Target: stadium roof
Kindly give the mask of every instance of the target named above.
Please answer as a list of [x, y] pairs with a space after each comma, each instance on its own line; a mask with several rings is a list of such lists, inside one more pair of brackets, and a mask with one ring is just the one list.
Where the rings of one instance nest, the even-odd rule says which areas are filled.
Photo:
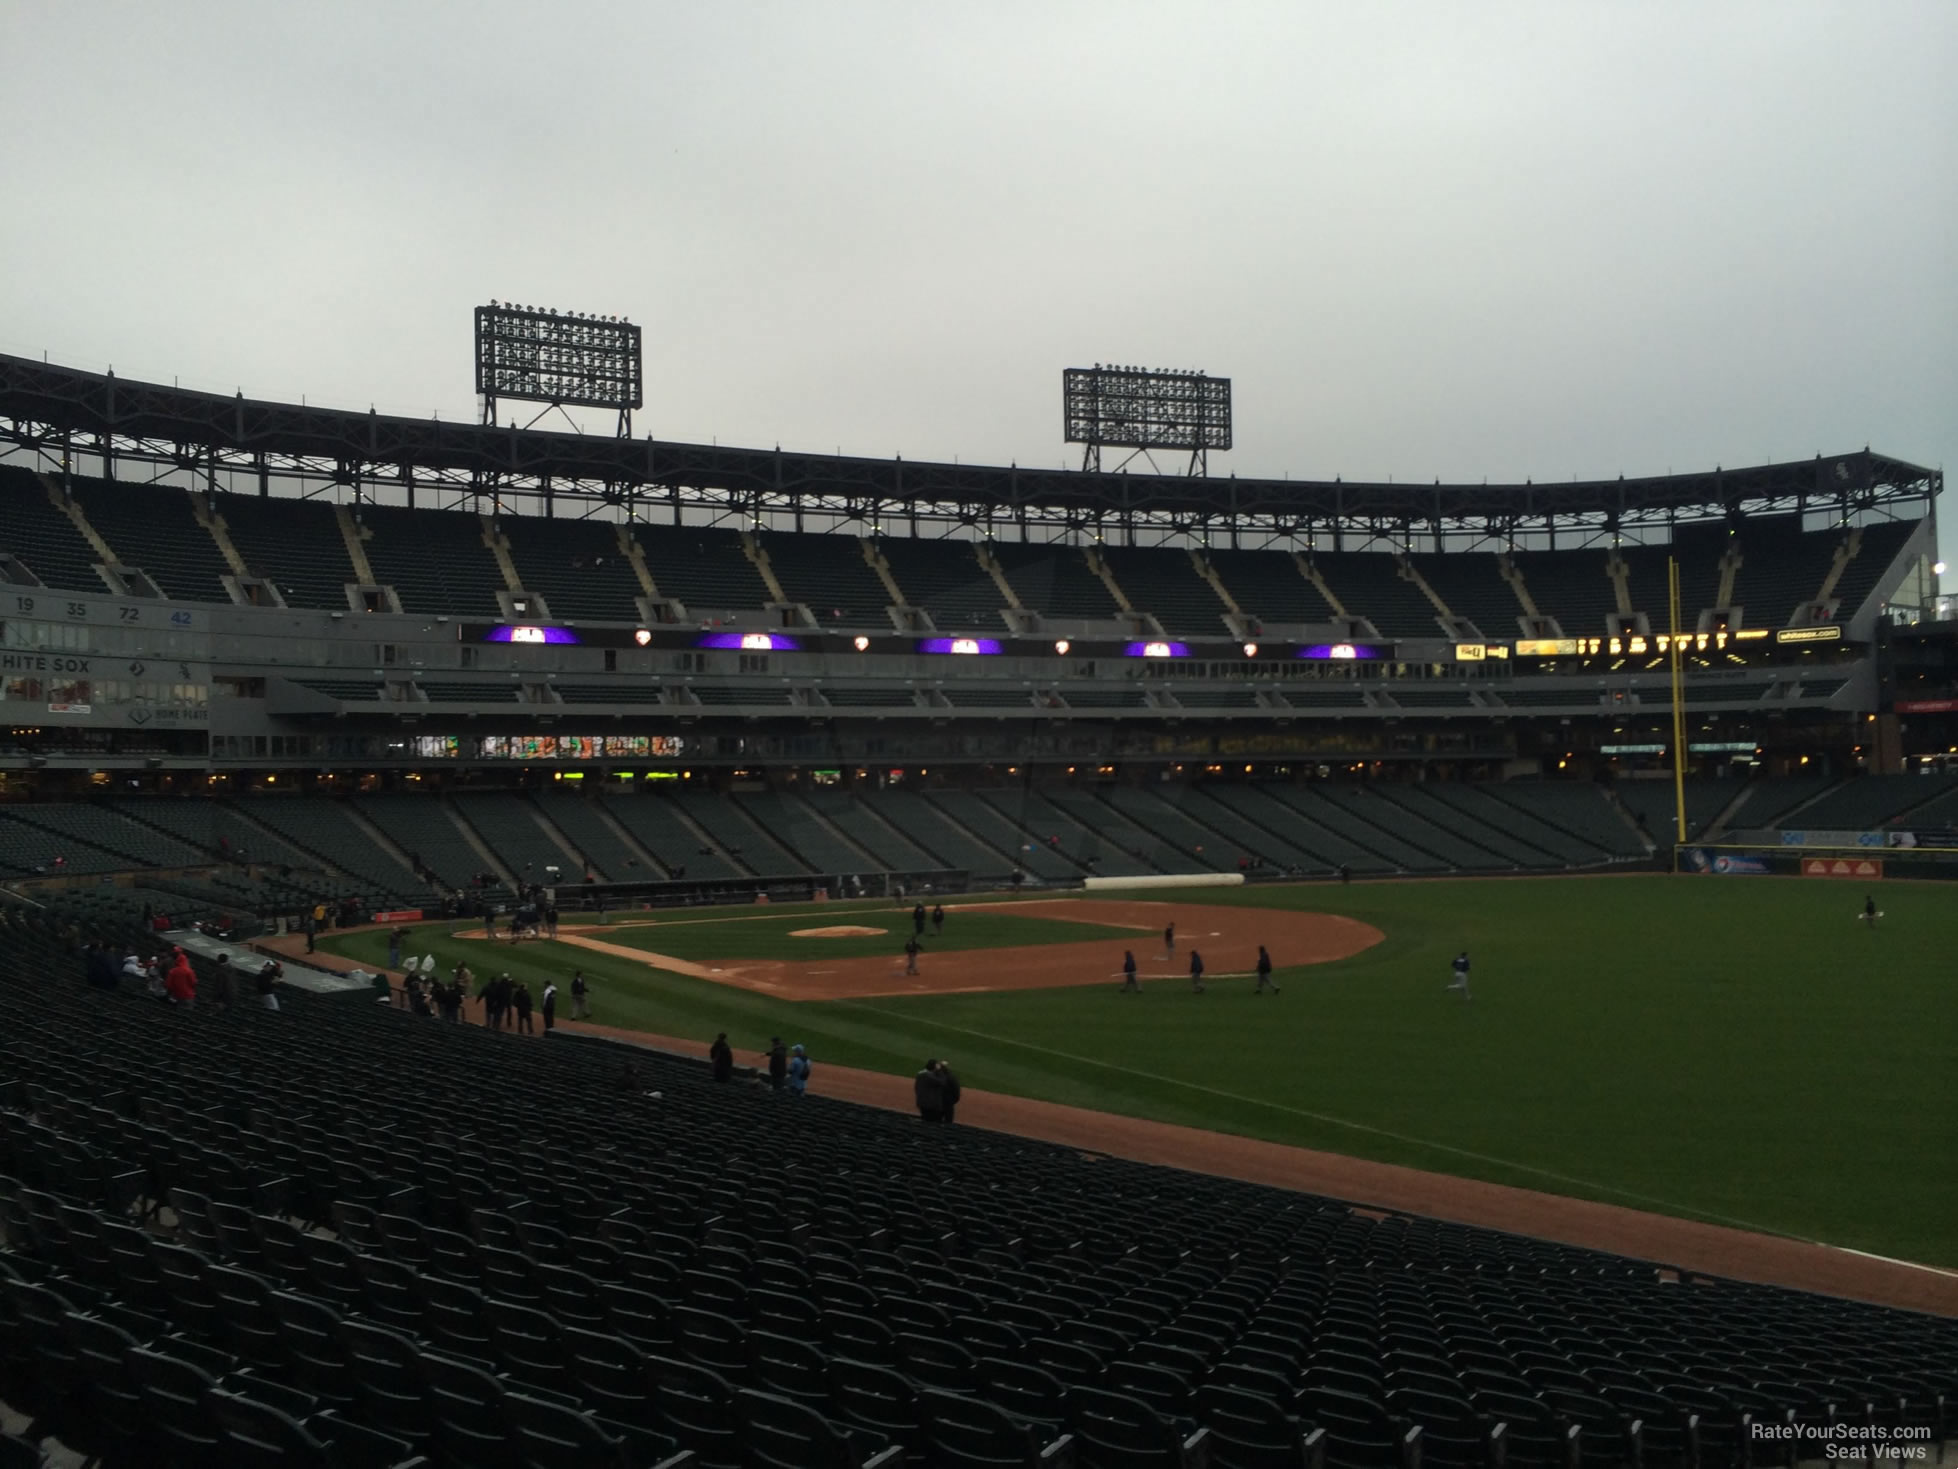
[[869, 521], [917, 516], [974, 524], [1021, 519], [1077, 524], [1155, 522], [1182, 526], [1251, 523], [1282, 530], [1313, 525], [1524, 527], [1569, 518], [1610, 525], [1705, 517], [1737, 510], [1768, 511], [1928, 507], [1942, 486], [1942, 473], [1867, 451], [1773, 465], [1662, 476], [1518, 485], [1369, 483], [1097, 473], [863, 458], [518, 429], [225, 397], [0, 355], [0, 437], [24, 449], [60, 456], [66, 450], [149, 461], [231, 482], [239, 474], [341, 485], [407, 483], [462, 493], [703, 504], [725, 511], [790, 508]]

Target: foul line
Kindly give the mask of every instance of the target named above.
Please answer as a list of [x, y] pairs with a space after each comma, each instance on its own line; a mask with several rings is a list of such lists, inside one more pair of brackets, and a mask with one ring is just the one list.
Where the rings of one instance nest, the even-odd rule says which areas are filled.
[[866, 1009], [908, 1025], [922, 1024], [1011, 1047], [1016, 1047], [1139, 1079], [1164, 1084], [1255, 1107], [1262, 1107], [1360, 1133], [1384, 1138], [1659, 1207], [1666, 1212], [1810, 1244], [1823, 1244], [1763, 1225], [1480, 1152], [1302, 1108], [1228, 1092], [1221, 1089], [1074, 1054], [981, 1031], [891, 1011], [859, 1001], [845, 1001], [855, 1007]]

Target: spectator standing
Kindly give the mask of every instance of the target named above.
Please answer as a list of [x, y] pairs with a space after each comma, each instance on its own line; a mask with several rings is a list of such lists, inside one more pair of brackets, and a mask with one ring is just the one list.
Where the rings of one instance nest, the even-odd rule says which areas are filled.
[[315, 952], [315, 942], [318, 929], [318, 923], [317, 910], [306, 914], [302, 922], [302, 926], [306, 942], [306, 952], [310, 954]]
[[196, 975], [185, 953], [180, 947], [173, 951], [173, 959], [164, 976], [165, 997], [169, 1003], [185, 1008], [191, 1008], [195, 1004], [197, 985]]
[[235, 997], [235, 976], [228, 953], [221, 953], [216, 957], [213, 993], [214, 1003], [229, 1011]]
[[580, 969], [574, 973], [570, 986], [572, 1001], [572, 1018], [579, 1020], [589, 1019], [588, 991], [589, 987]]
[[792, 1047], [792, 1053], [787, 1068], [787, 1084], [790, 1095], [798, 1098], [805, 1095], [812, 1068], [804, 1046], [799, 1043]]
[[942, 1120], [944, 1100], [944, 1083], [938, 1069], [939, 1063], [935, 1057], [927, 1061], [924, 1068], [914, 1078], [914, 1096], [921, 1121], [936, 1124]]
[[542, 1020], [545, 1033], [554, 1031], [555, 1022], [557, 989], [554, 981], [547, 980], [542, 995]]
[[512, 1000], [515, 1016], [515, 1029], [524, 1033], [532, 1033], [531, 1019], [532, 1009], [532, 999], [526, 983], [516, 982], [513, 989]]
[[725, 1083], [731, 1080], [734, 1062], [733, 1053], [725, 1032], [720, 1032], [710, 1048], [709, 1055], [712, 1071], [712, 1077], [715, 1082]]
[[398, 926], [391, 929], [389, 934], [387, 966], [391, 969], [400, 967], [401, 951], [405, 930]]
[[283, 966], [278, 961], [268, 959], [256, 974], [255, 985], [261, 1007], [275, 1012], [280, 1009], [275, 987], [283, 972]]
[[766, 1054], [769, 1080], [770, 1086], [779, 1092], [782, 1088], [786, 1079], [788, 1055], [780, 1036], [772, 1037], [770, 1048]]
[[946, 1060], [940, 1059], [938, 1066], [941, 1083], [941, 1108], [940, 1121], [950, 1125], [955, 1119], [955, 1111], [963, 1089]]

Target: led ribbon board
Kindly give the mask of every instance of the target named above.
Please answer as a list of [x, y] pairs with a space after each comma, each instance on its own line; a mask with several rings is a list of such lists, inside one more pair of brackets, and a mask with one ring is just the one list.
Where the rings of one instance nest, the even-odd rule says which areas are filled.
[[1000, 639], [959, 637], [955, 638], [931, 638], [918, 640], [916, 651], [925, 654], [960, 655], [998, 655], [1002, 650]]
[[1374, 645], [1346, 643], [1302, 645], [1295, 656], [1302, 659], [1346, 661], [1375, 660], [1384, 656], [1384, 650]]
[[581, 640], [575, 632], [565, 627], [538, 625], [496, 625], [485, 633], [482, 640], [486, 642], [540, 645], [580, 644]]
[[1124, 656], [1148, 658], [1172, 658], [1189, 656], [1189, 647], [1185, 642], [1160, 640], [1130, 642], [1125, 645]]
[[738, 632], [708, 633], [697, 640], [696, 647], [712, 649], [728, 649], [744, 651], [799, 651], [800, 645], [796, 639], [783, 634], [760, 632], [739, 633]]

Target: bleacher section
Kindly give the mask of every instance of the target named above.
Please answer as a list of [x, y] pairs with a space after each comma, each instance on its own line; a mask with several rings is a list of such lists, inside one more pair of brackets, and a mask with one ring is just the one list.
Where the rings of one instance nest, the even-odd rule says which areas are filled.
[[689, 879], [733, 878], [745, 875], [746, 869], [712, 847], [711, 837], [705, 840], [688, 827], [672, 799], [648, 793], [626, 798], [603, 797], [605, 809], [670, 873], [682, 868]]
[[1916, 522], [1870, 524], [1863, 527], [1859, 552], [1846, 566], [1834, 590], [1840, 604], [1836, 621], [1846, 623], [1866, 598], [1874, 593], [1882, 576], [1918, 527]]
[[104, 593], [107, 585], [94, 569], [98, 555], [69, 518], [51, 503], [45, 483], [33, 472], [14, 466], [0, 466], [0, 550], [19, 559], [48, 587], [66, 591]]
[[653, 880], [663, 875], [640, 859], [605, 819], [605, 810], [595, 798], [547, 789], [535, 798], [544, 815], [570, 840], [602, 880], [616, 882]]
[[1114, 576], [1135, 611], [1153, 614], [1164, 631], [1172, 636], [1216, 637], [1229, 631], [1224, 618], [1227, 610], [1208, 581], [1199, 575], [1187, 549], [1168, 547], [1110, 549], [1105, 553]]
[[1103, 581], [1089, 567], [1084, 550], [1061, 544], [997, 543], [993, 551], [1009, 583], [1024, 605], [1053, 617], [1065, 619], [1104, 620], [1120, 618], [1120, 609]]
[[1395, 556], [1384, 552], [1346, 552], [1313, 556], [1313, 562], [1328, 587], [1352, 615], [1368, 618], [1384, 637], [1438, 638], [1445, 635], [1437, 611], [1416, 585], [1402, 577]]
[[738, 531], [696, 527], [658, 527], [641, 525], [633, 533], [660, 595], [678, 600], [693, 614], [730, 609], [758, 609], [771, 599], [765, 583], [744, 550]]
[[438, 614], [492, 620], [502, 619], [497, 593], [506, 589], [494, 555], [484, 543], [482, 518], [465, 512], [444, 512], [369, 504], [355, 510], [356, 519], [372, 534], [363, 541], [365, 553], [378, 581], [395, 589], [404, 611], [417, 614]]
[[1015, 814], [1020, 808], [1018, 791], [979, 792], [945, 789], [924, 792], [924, 799], [950, 821], [971, 832], [991, 849], [1004, 853], [1009, 860], [1008, 873], [1016, 868], [1045, 881], [1065, 881], [1081, 877], [1083, 868], [1059, 850], [1053, 849], [1020, 825]]
[[[1675, 792], [1673, 780], [1623, 779], [1614, 784], [1612, 792], [1662, 848], [1676, 839], [1677, 829]], [[1690, 777], [1684, 783], [1689, 838], [1701, 835], [1727, 805], [1739, 795], [1743, 787], [1739, 781]]]
[[902, 824], [892, 820], [887, 794], [866, 791], [862, 798], [837, 788], [817, 788], [806, 793], [806, 803], [875, 860], [874, 870], [921, 872], [956, 864], [946, 864], [931, 855], [910, 838]]
[[1003, 598], [990, 573], [979, 563], [975, 543], [959, 540], [931, 540], [895, 537], [877, 543], [909, 605], [923, 608], [942, 632], [1003, 632]]
[[310, 853], [362, 883], [374, 894], [403, 899], [420, 895], [427, 886], [368, 836], [341, 801], [325, 796], [290, 796], [286, 797], [258, 797], [238, 804], [252, 822], [269, 828], [300, 851]]
[[861, 542], [851, 536], [770, 535], [762, 537], [762, 547], [778, 580], [790, 601], [807, 606], [820, 625], [888, 630], [892, 625], [886, 610], [892, 598], [873, 568], [863, 558]]
[[792, 795], [771, 791], [738, 794], [732, 798], [748, 818], [769, 833], [774, 840], [789, 849], [807, 870], [825, 874], [864, 873], [891, 865], [839, 835], [804, 802]]
[[554, 620], [637, 621], [636, 599], [643, 593], [629, 560], [619, 548], [615, 525], [605, 521], [505, 517], [497, 523], [508, 540], [511, 559], [524, 590], [542, 595]]
[[[482, 841], [517, 878], [526, 885], [550, 883], [547, 868], [559, 868], [558, 886], [575, 885], [585, 876], [577, 860], [562, 850], [537, 821], [537, 808], [519, 794], [465, 792], [453, 797], [454, 807]], [[430, 811], [431, 818], [440, 813]]]
[[213, 503], [232, 543], [253, 574], [277, 586], [288, 607], [349, 611], [346, 587], [357, 582], [332, 506], [324, 501], [231, 494], [219, 496]]
[[[0, 913], [0, 1046], [8, 1080], [0, 1138], [0, 1296], [9, 1324], [6, 1376], [12, 1407], [104, 1463], [483, 1464], [920, 1469], [1143, 1469], [1202, 1461], [1223, 1469], [1324, 1463], [1334, 1469], [1427, 1465], [1724, 1464], [1754, 1459], [1749, 1422], [1913, 1425], [1937, 1436], [1958, 1381], [1958, 1322], [1654, 1267], [1651, 1263], [910, 1118], [812, 1095], [789, 1106], [763, 1089], [716, 1085], [696, 1062], [589, 1042], [541, 1043], [419, 1019], [360, 997], [285, 991], [281, 1009], [163, 1011], [140, 993], [83, 991], [60, 914]], [[603, 1150], [512, 1140], [504, 1124], [513, 1097], [534, 1117], [602, 1119]], [[134, 940], [104, 914], [94, 932]]]
[[399, 848], [408, 861], [434, 873], [451, 890], [466, 890], [472, 886], [472, 880], [489, 870], [484, 858], [473, 848], [446, 809], [427, 797], [408, 795], [362, 796], [351, 802], [351, 809], [362, 815]]
[[966, 871], [976, 883], [997, 882], [1021, 864], [1016, 857], [1018, 844], [1005, 837], [997, 847], [987, 844], [973, 826], [956, 818], [949, 807], [938, 805], [920, 793], [897, 785], [875, 793], [859, 792], [866, 804], [926, 856], [928, 867]]
[[514, 677], [500, 681], [474, 680], [469, 681], [423, 677], [416, 681], [429, 702], [438, 703], [509, 703], [519, 699], [521, 683]]
[[731, 801], [707, 791], [682, 790], [671, 797], [676, 807], [749, 872], [762, 877], [796, 876], [812, 870]]
[[1110, 875], [1109, 860], [1116, 854], [1139, 865], [1143, 871], [1176, 872], [1211, 870], [1211, 865], [1192, 849], [1202, 842], [1191, 840], [1185, 828], [1167, 834], [1150, 830], [1106, 802], [1094, 791], [1079, 788], [1056, 787], [1045, 791], [1046, 805], [1071, 820], [1089, 839], [1076, 848], [1063, 837], [1063, 845], [1096, 875]]
[[1487, 639], [1504, 639], [1519, 636], [1522, 609], [1508, 583], [1502, 579], [1496, 554], [1485, 552], [1440, 555], [1426, 554], [1410, 556], [1410, 561], [1456, 617], [1468, 618]]
[[111, 807], [76, 803], [38, 803], [8, 808], [14, 820], [41, 828], [64, 842], [83, 843], [123, 859], [121, 868], [162, 868], [203, 866], [216, 860], [212, 854], [165, 832], [154, 829]]
[[230, 603], [222, 578], [231, 572], [216, 543], [193, 515], [189, 491], [77, 477], [71, 479], [72, 492], [90, 523], [124, 565], [143, 569], [169, 599]]
[[1740, 527], [1737, 539], [1744, 561], [1736, 577], [1735, 600], [1744, 607], [1746, 624], [1777, 629], [1789, 625], [1802, 605], [1815, 598], [1827, 576], [1840, 535], [1802, 534], [1800, 516], [1774, 517], [1749, 517]]
[[[1099, 829], [1084, 826], [1076, 817], [1057, 807], [1042, 791], [1024, 786], [1000, 790], [983, 790], [975, 793], [1017, 828], [1029, 834], [1024, 843], [1036, 848], [1035, 857], [1043, 847], [1050, 857], [1068, 859], [1076, 876], [1085, 870], [1101, 876], [1126, 876], [1152, 874], [1160, 870], [1144, 858], [1103, 837]], [[1029, 870], [1040, 872], [1030, 861]]]
[[1251, 551], [1213, 548], [1205, 552], [1216, 574], [1242, 611], [1262, 623], [1327, 624], [1335, 616], [1314, 584], [1300, 570], [1296, 558], [1288, 552], [1267, 550]]
[[130, 865], [129, 859], [67, 836], [59, 835], [40, 826], [0, 814], [0, 871], [10, 876], [92, 875], [126, 870]]
[[[1873, 831], [1889, 824], [1936, 793], [1938, 786], [1917, 775], [1863, 775], [1854, 777], [1806, 807], [1791, 819], [1794, 826], [1811, 830]], [[1749, 824], [1754, 824], [1753, 801], [1745, 810]]]
[[[1600, 550], [1513, 553], [1512, 560], [1541, 616], [1556, 618], [1566, 636], [1603, 636], [1609, 627], [1608, 618], [1618, 610], [1613, 583], [1607, 574], [1608, 556]], [[1659, 631], [1664, 620], [1656, 615], [1652, 631]], [[1485, 627], [1491, 638], [1500, 635]]]

